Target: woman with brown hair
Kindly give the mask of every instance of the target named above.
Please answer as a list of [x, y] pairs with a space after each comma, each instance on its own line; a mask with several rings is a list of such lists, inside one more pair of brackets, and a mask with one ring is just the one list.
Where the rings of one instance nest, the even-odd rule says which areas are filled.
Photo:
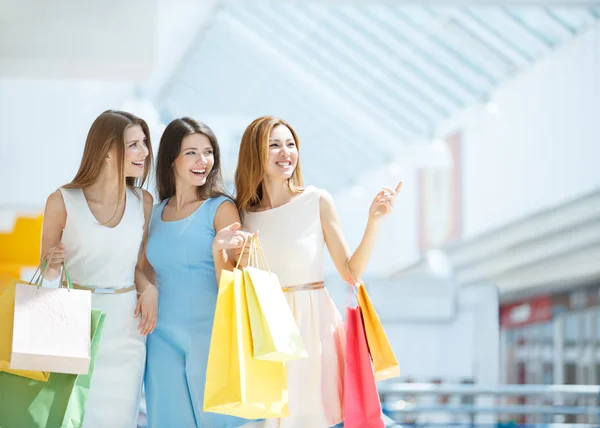
[[[395, 197], [401, 186], [401, 182], [395, 189], [385, 188], [376, 195], [369, 209], [368, 223], [361, 243], [352, 254], [343, 236], [332, 198], [326, 191], [310, 186], [304, 188], [299, 161], [299, 139], [293, 128], [282, 119], [268, 116], [255, 119], [243, 133], [235, 178], [238, 208], [242, 216], [244, 229], [248, 232], [260, 231], [261, 243], [271, 271], [277, 274], [295, 318], [310, 358], [287, 362], [290, 417], [280, 419], [272, 419], [252, 425], [270, 428], [327, 428], [343, 421], [343, 375], [345, 352], [345, 332], [341, 316], [324, 286], [324, 248], [325, 244], [342, 279], [349, 281], [362, 275], [370, 258], [381, 219], [392, 212]], [[236, 250], [236, 257], [241, 257], [241, 250]]]
[[107, 110], [96, 119], [89, 130], [80, 167], [74, 179], [49, 196], [45, 209], [42, 238], [42, 253], [44, 258], [48, 256], [49, 266], [44, 276], [50, 280], [56, 279], [63, 264], [68, 270], [75, 287], [92, 292], [92, 306], [107, 313], [83, 424], [87, 428], [136, 428], [145, 358], [145, 336], [153, 330], [156, 319], [157, 291], [143, 273], [143, 243], [153, 202], [151, 194], [141, 189], [152, 166], [152, 153], [148, 127], [145, 121], [127, 112]]
[[219, 146], [215, 135], [209, 127], [192, 119], [186, 117], [172, 121], [166, 128], [161, 139], [157, 160], [157, 183], [160, 203], [153, 209], [146, 252], [150, 265], [148, 275], [155, 278], [160, 293], [158, 322], [154, 333], [148, 338], [145, 382], [148, 428], [181, 427], [189, 428], [198, 427], [225, 428], [243, 426], [248, 421], [229, 416], [203, 412], [204, 390], [209, 349], [218, 290], [218, 276], [222, 269], [232, 270], [233, 266], [227, 257], [227, 250], [242, 247], [245, 234], [241, 232], [237, 209], [225, 190], [222, 177]]

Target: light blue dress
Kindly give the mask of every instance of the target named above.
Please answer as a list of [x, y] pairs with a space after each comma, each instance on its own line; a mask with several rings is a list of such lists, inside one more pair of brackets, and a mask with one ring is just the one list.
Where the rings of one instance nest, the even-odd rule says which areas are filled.
[[202, 412], [207, 363], [218, 289], [212, 252], [212, 243], [215, 236], [214, 217], [219, 206], [230, 199], [223, 197], [207, 199], [199, 208], [186, 219], [169, 222], [162, 221], [162, 212], [169, 199], [154, 207], [149, 227], [149, 238], [147, 244], [147, 257], [156, 272], [159, 293], [157, 326], [154, 332], [148, 336], [145, 383], [148, 423], [148, 428], [229, 428], [242, 426], [249, 421], [231, 416]]

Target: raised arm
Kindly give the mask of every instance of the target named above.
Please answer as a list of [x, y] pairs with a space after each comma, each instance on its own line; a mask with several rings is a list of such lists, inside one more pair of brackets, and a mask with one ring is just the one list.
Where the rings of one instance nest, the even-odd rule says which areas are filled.
[[335, 266], [340, 275], [346, 282], [353, 283], [361, 278], [372, 254], [381, 219], [393, 211], [394, 200], [402, 185], [401, 181], [395, 190], [386, 187], [376, 195], [369, 209], [369, 217], [365, 231], [359, 245], [352, 254], [343, 235], [338, 215], [331, 195], [325, 191], [322, 195], [320, 201], [320, 215], [325, 241]]

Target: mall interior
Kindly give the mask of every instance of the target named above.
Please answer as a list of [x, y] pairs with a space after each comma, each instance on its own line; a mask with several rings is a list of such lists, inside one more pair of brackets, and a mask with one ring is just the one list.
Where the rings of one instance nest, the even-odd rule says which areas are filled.
[[[210, 126], [218, 137], [225, 186], [233, 194], [240, 141], [248, 124], [261, 115], [284, 118], [298, 133], [304, 183], [328, 191], [333, 197], [345, 239], [352, 250], [360, 244], [374, 196], [384, 187], [403, 183], [392, 212], [383, 221], [363, 280], [400, 366], [400, 376], [376, 383], [386, 427], [498, 426], [585, 427], [600, 426], [600, 18], [600, 0], [127, 0], [103, 2], [4, 0], [0, 2], [0, 284], [30, 279], [39, 264], [44, 206], [49, 195], [75, 177], [90, 125], [106, 109], [129, 111], [147, 122], [155, 156], [166, 124], [185, 115]], [[326, 251], [324, 283], [342, 315], [347, 304], [348, 289]], [[146, 189], [159, 201], [152, 171]], [[147, 427], [143, 399], [137, 427]]]

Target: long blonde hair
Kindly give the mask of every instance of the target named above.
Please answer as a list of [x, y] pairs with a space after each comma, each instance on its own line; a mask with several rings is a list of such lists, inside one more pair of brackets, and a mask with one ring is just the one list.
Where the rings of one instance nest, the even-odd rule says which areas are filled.
[[[142, 187], [148, 176], [153, 164], [153, 156], [148, 125], [144, 120], [128, 112], [112, 110], [106, 110], [93, 123], [88, 133], [83, 155], [79, 169], [72, 181], [64, 186], [64, 188], [85, 188], [96, 182], [99, 176], [105, 160], [110, 150], [114, 147], [116, 148], [116, 164], [119, 173], [118, 180], [118, 202], [125, 200], [126, 186], [132, 187]], [[149, 153], [144, 168], [144, 172], [141, 178], [126, 177], [124, 172], [125, 164], [125, 129], [138, 124], [146, 135], [146, 143]]]
[[[291, 132], [299, 151], [299, 138], [292, 126], [282, 119], [270, 116], [264, 116], [254, 120], [246, 129], [242, 137], [235, 176], [236, 198], [236, 203], [241, 216], [249, 208], [260, 204], [263, 197], [263, 184], [265, 176], [265, 166], [268, 160], [269, 152], [269, 140], [271, 132], [276, 126], [286, 126]], [[299, 161], [288, 183], [291, 190], [296, 191], [303, 187], [303, 180]]]

